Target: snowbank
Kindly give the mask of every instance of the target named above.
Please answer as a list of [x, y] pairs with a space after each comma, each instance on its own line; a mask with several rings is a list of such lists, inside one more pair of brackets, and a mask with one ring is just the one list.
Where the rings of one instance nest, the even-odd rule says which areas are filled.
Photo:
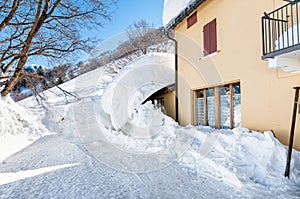
[[187, 7], [192, 4], [195, 0], [175, 0], [177, 1], [171, 0], [165, 0], [164, 2], [163, 19], [163, 24], [164, 26], [168, 25], [168, 23], [177, 17], [180, 13], [182, 11]]
[[[162, 168], [174, 161], [178, 162], [183, 168], [189, 168], [193, 176], [203, 176], [212, 177], [219, 181], [238, 189], [257, 189], [253, 187], [260, 186], [269, 189], [273, 189], [276, 187], [282, 187], [281, 191], [287, 188], [289, 183], [295, 185], [300, 184], [300, 153], [294, 149], [292, 158], [290, 178], [289, 180], [284, 177], [287, 153], [287, 147], [281, 144], [274, 136], [272, 132], [253, 132], [241, 127], [230, 130], [217, 130], [209, 127], [197, 126], [180, 127], [173, 119], [163, 114], [150, 103], [147, 103], [136, 107], [136, 112], [129, 118], [128, 125], [120, 131], [110, 130], [102, 130], [106, 138], [111, 144], [120, 150], [117, 154], [114, 159], [104, 158], [103, 154], [94, 155], [100, 160], [112, 167], [123, 171], [125, 167], [129, 172], [140, 172], [153, 170]], [[142, 130], [136, 127], [147, 127], [149, 132]], [[112, 150], [105, 154], [113, 155], [116, 151]], [[123, 165], [117, 165], [120, 161]], [[139, 158], [135, 157], [139, 154]], [[141, 158], [143, 156], [148, 158]]]
[[105, 90], [102, 97], [102, 105], [104, 112], [110, 116], [114, 128], [118, 129], [125, 125], [128, 119], [133, 113], [136, 107], [142, 103], [155, 92], [163, 88], [175, 83], [174, 70], [174, 55], [169, 53], [152, 53], [145, 55], [138, 58], [124, 67], [114, 79], [114, 80]]
[[[106, 164], [123, 171], [122, 166], [116, 165], [116, 162], [122, 162], [129, 171], [137, 171], [148, 170], [165, 166], [167, 161], [177, 160], [183, 166], [197, 171], [198, 175], [207, 175], [212, 176], [221, 181], [236, 187], [240, 187], [256, 184], [268, 187], [275, 187], [287, 183], [286, 179], [283, 176], [285, 168], [287, 148], [276, 139], [271, 132], [251, 132], [247, 129], [243, 128], [236, 128], [232, 130], [218, 130], [207, 127], [195, 127], [191, 126], [185, 127], [180, 127], [174, 120], [163, 114], [150, 103], [140, 105], [149, 95], [156, 91], [155, 86], [144, 87], [144, 90], [135, 89], [149, 78], [156, 81], [161, 77], [152, 73], [157, 70], [152, 67], [146, 69], [140, 66], [150, 66], [160, 63], [172, 63], [167, 61], [169, 55], [160, 55], [158, 56], [153, 54], [139, 58], [132, 62], [122, 69], [114, 79], [104, 75], [102, 79], [106, 86], [103, 93], [103, 86], [98, 94], [102, 102], [97, 110], [103, 109], [106, 114], [107, 118], [121, 116], [121, 119], [125, 119], [121, 129], [113, 130], [109, 128], [102, 131], [111, 144], [123, 152], [118, 152], [117, 159], [110, 161], [102, 155], [96, 158], [101, 160], [106, 159]], [[294, 150], [291, 167], [291, 182], [296, 183], [300, 183], [300, 153]], [[147, 155], [147, 161], [143, 158], [139, 159], [135, 159], [130, 154], [140, 154]], [[141, 67], [147, 76], [141, 76], [137, 69]], [[159, 158], [166, 158], [162, 163]], [[108, 154], [115, 153], [112, 149]], [[156, 153], [156, 157], [151, 155]], [[134, 159], [135, 164], [131, 164]], [[129, 89], [125, 86], [131, 86]], [[123, 116], [121, 113], [127, 113]], [[138, 90], [137, 94], [133, 93]], [[141, 81], [137, 81], [141, 77]], [[126, 91], [124, 94], [122, 90]]]
[[[196, 137], [191, 146], [191, 150], [188, 150], [186, 154], [182, 157], [180, 161], [182, 164], [195, 169], [201, 174], [213, 176], [235, 186], [241, 187], [250, 184], [259, 184], [266, 187], [275, 187], [287, 183], [287, 181], [284, 177], [284, 175], [287, 153], [287, 148], [278, 141], [274, 136], [272, 132], [266, 132], [262, 133], [258, 132], [251, 132], [247, 129], [241, 127], [231, 130], [215, 130], [211, 128], [207, 128], [199, 127]], [[300, 184], [300, 153], [294, 149], [292, 159], [290, 181], [296, 184]], [[203, 137], [208, 134], [214, 134], [218, 137], [212, 150], [205, 156], [202, 155], [200, 151], [204, 141]]]
[[[191, 126], [185, 127], [181, 127], [171, 118], [163, 114], [150, 103], [147, 103], [136, 108], [136, 112], [130, 119], [131, 128], [125, 129], [126, 132], [110, 131], [105, 131], [105, 136], [113, 145], [129, 154], [140, 154], [149, 155], [146, 162], [135, 161], [136, 168], [132, 168], [132, 162], [129, 162], [128, 168], [140, 170], [147, 165], [147, 168], [155, 167], [160, 168], [166, 165], [166, 162], [159, 162], [159, 157], [164, 157], [170, 161], [175, 160], [181, 165], [197, 172], [197, 176], [203, 175], [212, 177], [232, 186], [239, 188], [256, 185], [270, 188], [273, 187], [278, 187], [288, 183], [300, 184], [300, 151], [293, 150], [290, 179], [288, 181], [284, 176], [287, 153], [287, 147], [281, 144], [270, 131], [264, 132], [253, 132], [241, 127], [230, 130], [218, 130], [208, 127], [197, 127]], [[154, 124], [160, 128], [150, 128], [148, 133], [132, 127], [143, 126], [152, 127]], [[158, 157], [153, 157], [148, 154], [156, 153]], [[129, 137], [127, 132], [131, 132]], [[149, 125], [152, 121], [153, 125]]]
[[0, 153], [0, 161], [4, 160], [11, 155], [21, 150], [29, 145], [41, 137], [51, 133], [40, 123], [39, 119], [28, 110], [21, 106], [15, 103], [9, 96], [5, 98], [0, 98], [0, 144], [1, 148]]
[[[114, 145], [119, 146], [123, 150], [130, 153], [139, 154], [155, 153], [168, 147], [172, 142], [176, 140], [176, 135], [175, 133], [179, 126], [173, 119], [165, 115], [158, 109], [153, 106], [150, 101], [141, 106], [136, 107], [136, 112], [130, 117], [129, 124], [123, 129], [127, 132], [109, 131], [104, 131], [105, 135], [110, 142]], [[152, 125], [156, 125], [160, 128], [150, 128], [154, 126]], [[148, 127], [148, 129], [139, 129], [138, 127], [142, 128], [144, 127]], [[128, 131], [130, 132], [130, 136], [128, 136]]]

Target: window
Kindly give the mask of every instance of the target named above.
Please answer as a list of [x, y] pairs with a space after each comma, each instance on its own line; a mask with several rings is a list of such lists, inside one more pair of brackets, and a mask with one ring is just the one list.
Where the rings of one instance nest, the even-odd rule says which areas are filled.
[[165, 113], [164, 103], [165, 101], [163, 97], [159, 97], [161, 98], [157, 98], [151, 99], [151, 101], [155, 108], [157, 108], [161, 110], [161, 112]]
[[197, 12], [193, 13], [190, 17], [187, 18], [187, 28], [189, 28], [197, 22]]
[[217, 51], [217, 38], [216, 23], [216, 19], [214, 19], [203, 27], [203, 36], [204, 52], [204, 56], [208, 55]]
[[212, 87], [199, 90], [195, 91], [196, 117], [196, 121], [197, 125], [208, 126], [225, 129], [228, 128], [232, 128], [236, 127], [241, 126], [241, 104], [240, 83], [231, 83], [233, 84], [228, 84], [220, 86]]

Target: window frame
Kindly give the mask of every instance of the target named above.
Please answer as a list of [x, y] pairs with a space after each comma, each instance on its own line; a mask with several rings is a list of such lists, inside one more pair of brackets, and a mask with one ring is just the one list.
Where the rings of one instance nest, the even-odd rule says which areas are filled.
[[[221, 128], [221, 123], [220, 118], [221, 120], [220, 105], [220, 97], [219, 88], [222, 87], [229, 86], [230, 109], [230, 129], [232, 129], [235, 127], [234, 118], [234, 91], [233, 86], [238, 83], [241, 87], [241, 85], [240, 81], [234, 81], [232, 82], [226, 83], [208, 87], [204, 87], [199, 89], [195, 89], [194, 92], [194, 124], [198, 126], [197, 109], [197, 92], [199, 91], [203, 91], [204, 105], [204, 109], [203, 107], [204, 113], [204, 126], [208, 126], [208, 115], [207, 110], [208, 112], [207, 105], [207, 90], [212, 88], [214, 89], [215, 105], [215, 128]], [[240, 93], [241, 95], [241, 90]]]

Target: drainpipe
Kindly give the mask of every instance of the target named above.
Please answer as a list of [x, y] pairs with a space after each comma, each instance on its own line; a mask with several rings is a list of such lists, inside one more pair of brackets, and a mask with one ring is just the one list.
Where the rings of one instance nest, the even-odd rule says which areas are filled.
[[169, 34], [170, 33], [169, 30], [165, 30], [164, 28], [164, 34], [171, 40], [175, 43], [175, 121], [179, 123], [178, 104], [178, 43], [176, 39], [172, 38]]

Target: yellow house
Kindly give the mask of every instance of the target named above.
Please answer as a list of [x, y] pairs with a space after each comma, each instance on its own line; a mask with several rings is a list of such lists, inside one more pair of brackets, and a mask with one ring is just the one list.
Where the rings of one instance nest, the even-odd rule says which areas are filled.
[[[195, 0], [165, 25], [167, 30], [174, 30], [174, 37], [178, 46], [177, 92], [178, 104], [178, 120], [181, 125], [207, 125], [219, 128], [232, 128], [240, 126], [259, 131], [273, 130], [276, 137], [284, 144], [288, 144], [294, 101], [294, 86], [300, 86], [300, 57], [300, 5], [297, 0], [244, 0]], [[300, 149], [300, 120], [296, 125], [294, 148]]]

